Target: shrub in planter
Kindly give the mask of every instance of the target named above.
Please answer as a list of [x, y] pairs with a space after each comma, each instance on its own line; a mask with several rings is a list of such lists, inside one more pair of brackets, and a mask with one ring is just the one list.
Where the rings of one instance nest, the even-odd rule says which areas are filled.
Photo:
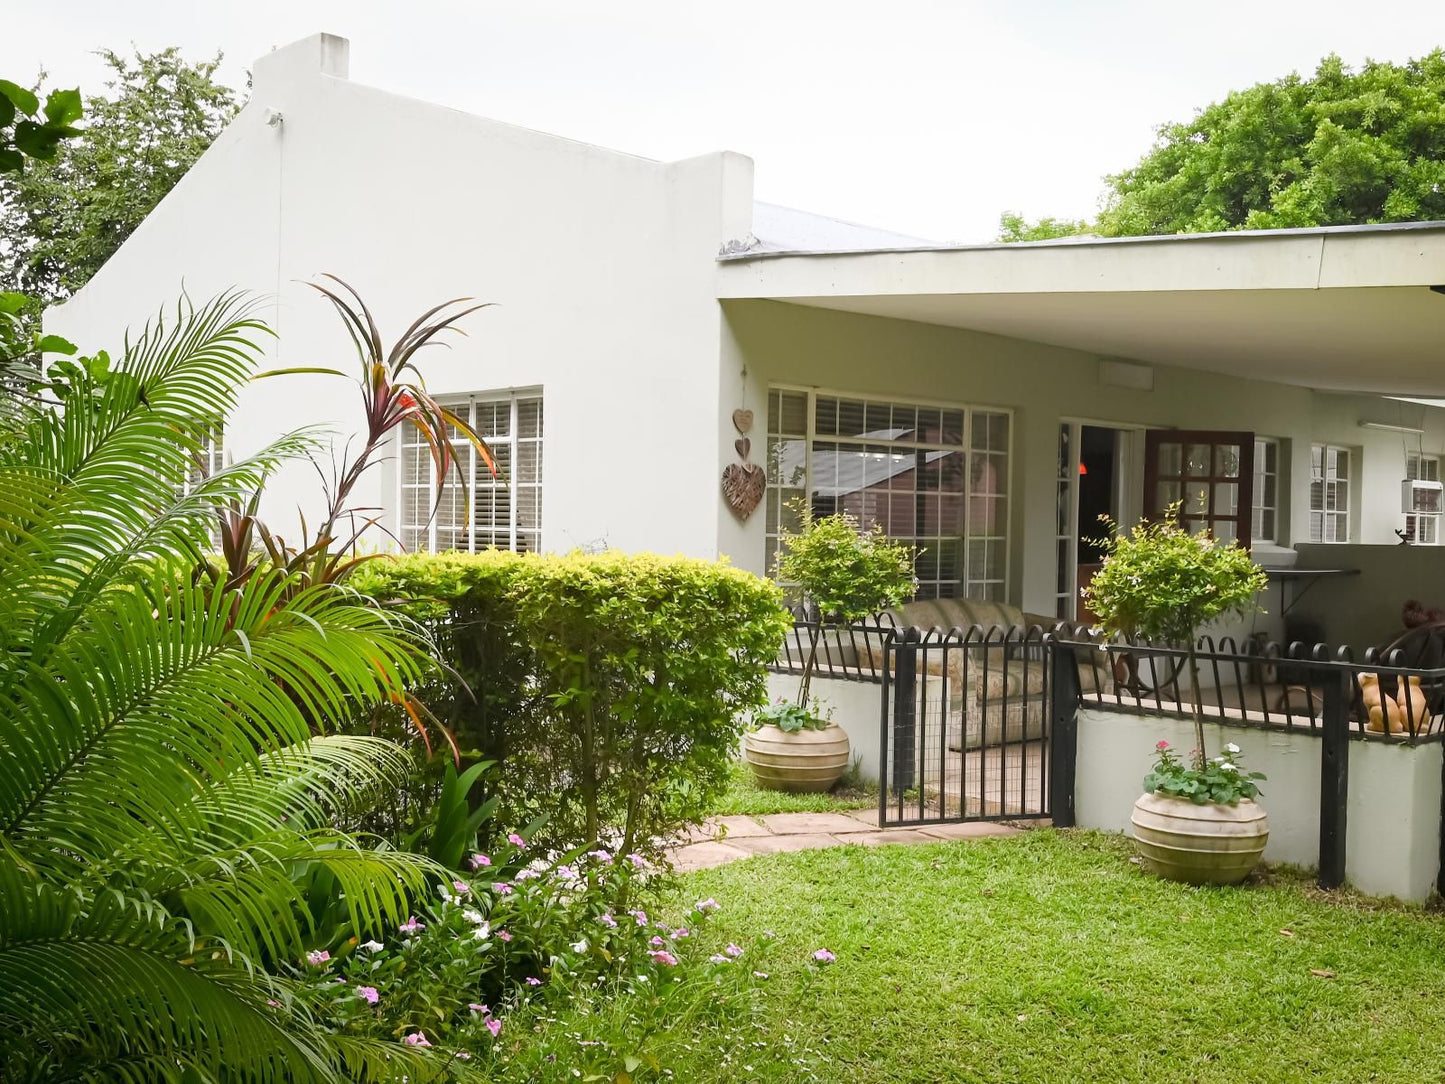
[[437, 689], [432, 708], [456, 729], [458, 743], [500, 763], [489, 785], [500, 802], [498, 817], [513, 824], [546, 818], [536, 831], [539, 844], [559, 848], [599, 842], [649, 854], [705, 814], [709, 797], [725, 785], [728, 762], [742, 734], [742, 717], [765, 699], [767, 664], [775, 659], [788, 625], [777, 587], [723, 562], [615, 552], [553, 556], [492, 551], [474, 555], [417, 555], [373, 563], [357, 573], [357, 584], [377, 598], [393, 601], [433, 629], [461, 680]]
[[813, 515], [807, 502], [800, 500], [790, 505], [802, 521], [800, 531], [783, 533], [776, 571], [781, 581], [798, 585], [806, 607], [817, 612], [818, 621], [809, 623], [809, 647], [794, 703], [774, 705], [753, 715], [756, 729], [746, 740], [745, 755], [761, 786], [790, 791], [824, 791], [834, 786], [848, 766], [849, 746], [846, 734], [823, 714], [815, 700], [810, 701], [811, 682], [824, 624], [849, 624], [910, 598], [916, 588], [912, 553], [906, 546], [891, 542], [877, 523], [867, 530], [847, 511], [820, 518]]
[[1136, 803], [1133, 822], [1145, 866], [1164, 877], [1196, 883], [1233, 883], [1243, 879], [1258, 861], [1268, 836], [1267, 820], [1254, 801], [1261, 773], [1243, 773], [1237, 766], [1240, 750], [1232, 743], [1211, 761], [1206, 750], [1198, 677], [1197, 642], [1201, 626], [1226, 615], [1249, 613], [1267, 582], [1264, 572], [1238, 544], [1221, 544], [1207, 534], [1191, 534], [1178, 525], [1176, 504], [1159, 523], [1141, 523], [1127, 532], [1116, 530], [1102, 544], [1106, 555], [1084, 596], [1108, 632], [1162, 642], [1185, 651], [1196, 743], [1189, 765], [1179, 761], [1165, 741], [1156, 745], [1157, 764], [1144, 780], [1145, 793]]

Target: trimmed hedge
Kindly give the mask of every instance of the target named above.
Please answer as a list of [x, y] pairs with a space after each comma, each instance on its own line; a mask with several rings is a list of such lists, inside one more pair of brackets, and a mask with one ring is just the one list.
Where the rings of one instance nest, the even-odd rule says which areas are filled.
[[630, 850], [657, 850], [684, 825], [701, 820], [711, 796], [722, 787], [745, 724], [743, 715], [766, 700], [766, 665], [775, 659], [790, 622], [774, 584], [721, 562], [616, 552], [554, 556], [490, 551], [479, 554], [419, 554], [372, 562], [356, 573], [351, 584], [388, 606], [398, 607], [430, 628], [456, 678], [423, 692], [423, 699], [471, 755], [498, 759], [501, 767], [490, 784], [500, 801], [499, 821], [517, 825], [546, 816], [536, 838], [558, 848], [597, 842]]

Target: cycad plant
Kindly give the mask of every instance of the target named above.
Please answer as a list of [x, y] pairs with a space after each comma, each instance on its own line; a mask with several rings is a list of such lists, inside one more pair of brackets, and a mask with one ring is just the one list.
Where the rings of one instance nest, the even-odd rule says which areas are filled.
[[316, 447], [314, 434], [296, 433], [186, 491], [182, 481], [206, 431], [228, 413], [239, 385], [252, 373], [264, 327], [251, 318], [244, 299], [231, 294], [151, 324], [113, 366], [103, 356], [66, 367], [43, 406], [29, 408], [20, 434], [0, 445], [0, 1075], [6, 1080], [225, 1081], [415, 1079], [426, 1051], [333, 1036], [294, 1002], [288, 977], [311, 945], [307, 910], [298, 888], [309, 870], [325, 869], [338, 880], [357, 935], [395, 925], [437, 869], [424, 857], [373, 849], [329, 827], [337, 818], [404, 774], [412, 761], [399, 746], [363, 736], [320, 736], [370, 703], [396, 699], [429, 665], [422, 635], [335, 582], [299, 583], [297, 570], [262, 564], [239, 584], [194, 576], [216, 510], [256, 491], [275, 464]]

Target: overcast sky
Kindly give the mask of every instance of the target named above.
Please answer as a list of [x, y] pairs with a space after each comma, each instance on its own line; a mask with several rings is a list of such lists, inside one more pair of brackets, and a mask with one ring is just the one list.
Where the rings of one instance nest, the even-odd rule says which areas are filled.
[[1156, 124], [1182, 118], [1231, 89], [1313, 67], [1320, 57], [1335, 50], [1349, 62], [1417, 57], [1445, 42], [1445, 4], [1438, 0], [1170, 3], [1159, 0], [1000, 0], [972, 3], [937, 0], [730, 0], [710, 4], [678, 0], [279, 0], [7, 0], [0, 46], [0, 75], [27, 84], [42, 64], [61, 83], [97, 90], [103, 72], [91, 49], [180, 45], [192, 58], [225, 52], [224, 79], [241, 87], [254, 56], [323, 29], [350, 38], [352, 79], [499, 119], [663, 160], [729, 148], [754, 157], [758, 198], [944, 241], [992, 239], [1002, 210], [1085, 218], [1095, 211], [1103, 175], [1133, 163], [1150, 145]]

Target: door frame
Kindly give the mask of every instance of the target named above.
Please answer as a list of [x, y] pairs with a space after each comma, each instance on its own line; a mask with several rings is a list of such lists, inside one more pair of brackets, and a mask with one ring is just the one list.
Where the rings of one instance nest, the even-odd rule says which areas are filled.
[[[1064, 620], [1075, 621], [1078, 610], [1078, 582], [1079, 495], [1078, 476], [1081, 448], [1081, 429], [1086, 426], [1114, 430], [1125, 435], [1119, 456], [1121, 469], [1114, 480], [1122, 524], [1136, 522], [1143, 514], [1144, 433], [1155, 427], [1145, 423], [1112, 421], [1074, 416], [1062, 416], [1059, 420], [1060, 436], [1065, 426], [1069, 427], [1069, 461], [1065, 464], [1059, 456], [1055, 498], [1056, 617]], [[1059, 488], [1066, 489], [1067, 533], [1058, 533], [1057, 506]], [[1059, 549], [1062, 545], [1067, 550], [1062, 569], [1065, 582], [1059, 582]]]

